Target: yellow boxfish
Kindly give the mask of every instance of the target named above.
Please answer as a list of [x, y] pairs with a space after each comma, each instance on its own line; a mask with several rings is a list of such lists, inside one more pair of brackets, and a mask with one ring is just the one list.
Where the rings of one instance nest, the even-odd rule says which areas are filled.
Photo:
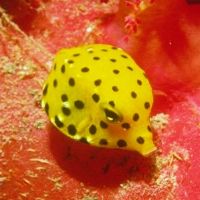
[[145, 156], [152, 152], [156, 149], [152, 139], [152, 133], [150, 128], [149, 117], [153, 101], [152, 89], [144, 72], [124, 50], [105, 44], [93, 44], [83, 46], [60, 50], [55, 57], [52, 69], [44, 85], [43, 90], [42, 106], [46, 112], [51, 122], [63, 133], [70, 138], [99, 147], [124, 149], [136, 151]]

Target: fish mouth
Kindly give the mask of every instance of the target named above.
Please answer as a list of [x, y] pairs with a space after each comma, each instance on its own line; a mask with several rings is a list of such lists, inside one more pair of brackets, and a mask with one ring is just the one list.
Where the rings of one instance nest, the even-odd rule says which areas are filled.
[[141, 156], [148, 157], [152, 154], [157, 150], [157, 148], [154, 144], [151, 148], [145, 149], [141, 152], [139, 152], [143, 155]]

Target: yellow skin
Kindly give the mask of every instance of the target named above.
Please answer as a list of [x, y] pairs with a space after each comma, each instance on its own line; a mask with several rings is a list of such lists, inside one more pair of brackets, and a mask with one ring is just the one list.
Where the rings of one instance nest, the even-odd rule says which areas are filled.
[[117, 148], [136, 151], [145, 156], [154, 151], [156, 148], [152, 140], [152, 134], [150, 130], [149, 117], [153, 101], [152, 89], [144, 73], [126, 52], [119, 48], [114, 47], [110, 45], [100, 44], [95, 44], [67, 49], [63, 49], [58, 52], [54, 60], [54, 65], [44, 85], [43, 92], [42, 105], [51, 121], [60, 131], [69, 137], [98, 147]]

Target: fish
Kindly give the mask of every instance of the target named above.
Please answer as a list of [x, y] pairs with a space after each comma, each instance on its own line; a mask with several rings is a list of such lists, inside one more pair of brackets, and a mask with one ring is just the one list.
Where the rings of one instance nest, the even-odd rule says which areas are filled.
[[144, 156], [148, 155], [155, 151], [156, 147], [153, 140], [153, 135], [150, 124], [150, 115], [153, 103], [153, 97], [152, 88], [148, 79], [143, 69], [139, 67], [129, 54], [122, 49], [108, 44], [90, 44], [77, 47], [60, 49], [55, 56], [51, 70], [43, 87], [42, 102], [42, 106], [51, 122], [58, 130], [71, 139], [85, 143], [97, 147], [118, 149], [122, 149], [131, 151], [135, 151]]

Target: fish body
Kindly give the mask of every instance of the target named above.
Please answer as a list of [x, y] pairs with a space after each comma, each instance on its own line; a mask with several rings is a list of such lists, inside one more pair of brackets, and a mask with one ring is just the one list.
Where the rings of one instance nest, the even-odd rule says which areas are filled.
[[54, 64], [50, 73], [44, 85], [43, 90], [42, 106], [46, 112], [51, 122], [63, 133], [70, 138], [99, 147], [124, 149], [136, 151], [143, 155], [147, 155], [156, 149], [152, 139], [152, 134], [149, 122], [149, 117], [153, 101], [152, 89], [148, 80], [144, 72], [124, 50], [105, 44], [94, 44], [84, 46], [60, 50], [56, 55], [54, 60]]

